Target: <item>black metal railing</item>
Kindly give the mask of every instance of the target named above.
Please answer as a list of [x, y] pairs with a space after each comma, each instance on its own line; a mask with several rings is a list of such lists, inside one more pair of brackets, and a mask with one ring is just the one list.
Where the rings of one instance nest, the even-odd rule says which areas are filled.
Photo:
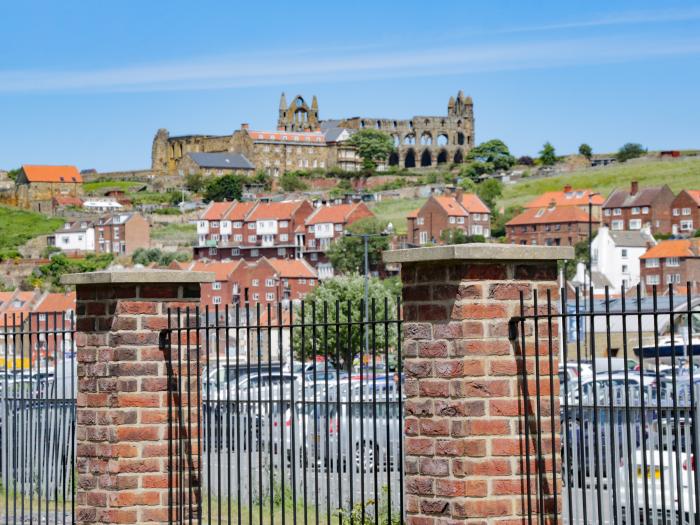
[[[171, 522], [181, 522], [270, 524], [303, 523], [341, 523], [401, 524], [404, 513], [403, 476], [403, 404], [400, 303], [388, 300], [369, 303], [304, 303], [244, 306], [239, 305], [169, 312], [169, 327], [164, 336], [169, 342], [176, 397], [198, 396], [187, 412], [173, 418], [187, 429], [170, 432], [171, 466], [181, 480], [197, 475], [201, 494], [186, 484], [172, 497]], [[199, 456], [190, 459], [177, 435], [193, 441], [192, 429], [201, 425]], [[195, 363], [197, 380], [182, 381], [177, 371], [183, 362]]]
[[[547, 513], [569, 524], [615, 524], [700, 523], [698, 452], [698, 404], [700, 373], [700, 297], [693, 297], [691, 283], [686, 286], [653, 287], [647, 295], [641, 285], [631, 290], [606, 290], [599, 296], [566, 287], [554, 299], [551, 292], [527, 302], [521, 293], [521, 315], [513, 319], [514, 335], [529, 364], [522, 367], [523, 394], [527, 400], [524, 426], [526, 454], [536, 460], [526, 466], [528, 522], [544, 523]], [[551, 370], [558, 364], [559, 389]]]
[[4, 325], [0, 329], [0, 478], [0, 524], [35, 523], [60, 524], [74, 523], [74, 499], [76, 483], [76, 382], [74, 327], [74, 315], [63, 312], [38, 313], [3, 314], [0, 318]]

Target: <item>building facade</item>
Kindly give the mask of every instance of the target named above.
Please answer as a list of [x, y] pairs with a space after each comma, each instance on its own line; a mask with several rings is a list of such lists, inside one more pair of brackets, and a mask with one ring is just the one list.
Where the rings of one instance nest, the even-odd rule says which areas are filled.
[[700, 229], [700, 190], [682, 190], [674, 199], [671, 205], [671, 226], [673, 235], [688, 236], [693, 236], [696, 231]]
[[647, 294], [653, 294], [653, 287], [657, 286], [657, 293], [663, 295], [667, 294], [669, 285], [681, 285], [684, 293], [686, 282], [691, 284], [691, 293], [700, 293], [700, 238], [692, 238], [690, 239], [678, 239], [661, 241], [655, 246], [647, 250], [642, 256], [641, 276], [644, 288]]
[[246, 123], [230, 135], [197, 135], [171, 136], [165, 128], [157, 131], [152, 144], [152, 170], [157, 172], [187, 174], [198, 170], [189, 153], [238, 153], [244, 155], [257, 170], [264, 171], [273, 176], [300, 169], [326, 169], [336, 167], [349, 171], [356, 171], [360, 165], [358, 156], [347, 142], [354, 131], [371, 128], [383, 131], [392, 137], [396, 150], [388, 160], [388, 164], [409, 168], [435, 166], [439, 164], [462, 163], [474, 143], [474, 119], [472, 99], [461, 91], [454, 97], [450, 97], [445, 115], [433, 116], [415, 116], [409, 119], [375, 118], [358, 117], [324, 120], [319, 117], [318, 102], [315, 95], [310, 105], [300, 96], [296, 96], [289, 105], [283, 92], [279, 104], [277, 129], [273, 131], [251, 131]]
[[23, 165], [15, 181], [15, 187], [16, 203], [18, 207], [46, 213], [50, 213], [53, 209], [53, 200], [57, 197], [67, 197], [76, 198], [82, 196], [82, 177], [75, 166]]
[[47, 236], [47, 245], [55, 247], [65, 252], [95, 252], [95, 229], [92, 221], [76, 221], [66, 222], [62, 227], [52, 234]]
[[150, 225], [144, 217], [136, 213], [116, 213], [109, 216], [101, 217], [94, 223], [95, 233], [95, 250], [97, 254], [108, 253], [127, 256], [132, 255], [134, 251], [140, 248], [150, 248]]
[[[533, 208], [527, 209], [506, 223], [506, 238], [511, 244], [557, 246], [573, 246], [582, 241], [588, 239], [589, 223], [589, 214], [574, 206], [567, 207]], [[598, 226], [594, 223], [593, 230]]]
[[601, 226], [591, 244], [591, 271], [600, 273], [606, 278], [611, 287], [610, 294], [620, 293], [621, 288], [628, 290], [640, 283], [640, 258], [648, 249], [656, 244], [655, 240], [647, 229], [635, 231], [623, 231], [611, 230], [606, 226]]
[[663, 233], [671, 233], [671, 207], [675, 196], [668, 185], [658, 187], [640, 188], [636, 181], [632, 181], [629, 191], [620, 189], [614, 190], [608, 197], [603, 205], [603, 211], [602, 222], [612, 230], [640, 230], [644, 227], [648, 227], [652, 234]]
[[481, 235], [486, 238], [490, 238], [490, 225], [491, 213], [489, 209], [477, 195], [459, 191], [452, 195], [431, 196], [420, 209], [416, 210], [407, 216], [407, 243], [414, 245], [439, 244], [443, 243], [442, 237], [445, 230], [461, 230], [466, 236]]
[[319, 207], [306, 219], [304, 227], [306, 231], [302, 253], [303, 257], [309, 260], [316, 269], [321, 280], [334, 276], [334, 269], [327, 257], [326, 253], [332, 243], [344, 235], [349, 225], [363, 218], [375, 217], [365, 203], [353, 203]]
[[588, 213], [590, 204], [591, 215], [596, 220], [600, 220], [601, 214], [601, 209], [605, 199], [599, 194], [590, 189], [575, 189], [570, 185], [565, 185], [562, 191], [558, 191], [546, 192], [524, 205], [525, 209], [553, 207], [563, 208], [571, 206], [576, 207], [583, 212]]

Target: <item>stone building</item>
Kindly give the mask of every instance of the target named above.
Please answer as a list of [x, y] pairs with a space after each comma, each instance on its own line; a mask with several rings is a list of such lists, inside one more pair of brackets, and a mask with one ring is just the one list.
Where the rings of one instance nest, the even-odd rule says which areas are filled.
[[435, 166], [439, 164], [462, 163], [474, 143], [474, 120], [472, 99], [461, 92], [448, 100], [446, 115], [437, 116], [415, 116], [409, 119], [373, 118], [358, 117], [324, 120], [319, 119], [318, 99], [314, 96], [310, 105], [300, 96], [296, 96], [289, 105], [283, 92], [279, 104], [277, 129], [273, 131], [251, 131], [246, 123], [230, 135], [197, 135], [171, 136], [166, 129], [159, 129], [152, 144], [152, 170], [161, 173], [177, 173], [184, 175], [202, 170], [191, 162], [190, 153], [216, 153], [229, 152], [243, 154], [255, 168], [275, 176], [294, 170], [328, 169], [336, 166], [347, 171], [359, 170], [360, 160], [347, 141], [356, 130], [371, 128], [387, 132], [393, 139], [396, 149], [389, 159], [388, 164], [409, 168]]
[[35, 210], [40, 212], [49, 213], [53, 208], [53, 199], [57, 197], [79, 197], [82, 193], [82, 177], [75, 166], [23, 165], [15, 181], [16, 202], [18, 207]]

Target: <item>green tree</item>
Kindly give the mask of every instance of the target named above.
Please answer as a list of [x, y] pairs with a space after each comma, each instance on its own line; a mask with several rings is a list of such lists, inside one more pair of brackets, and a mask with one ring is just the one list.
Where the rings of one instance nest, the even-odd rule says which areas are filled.
[[185, 188], [189, 191], [193, 193], [200, 193], [205, 187], [205, 179], [201, 173], [194, 173], [186, 176], [185, 179]]
[[[328, 279], [306, 296], [302, 313], [301, 305], [296, 305], [294, 316], [297, 320], [293, 332], [293, 350], [297, 359], [310, 359], [314, 352], [318, 355], [329, 355], [332, 362], [346, 370], [351, 370], [353, 360], [365, 347], [364, 331], [355, 324], [363, 319], [363, 302], [365, 281], [363, 276], [356, 274]], [[397, 278], [385, 279], [370, 278], [368, 282], [369, 312], [369, 320], [395, 320], [397, 315], [398, 298], [401, 292], [401, 284]], [[370, 349], [376, 348], [378, 357], [385, 355], [386, 347], [393, 354], [396, 350], [398, 343], [398, 333], [395, 324], [388, 324], [386, 332], [383, 325], [378, 325], [376, 330], [369, 329]], [[312, 326], [323, 326], [327, 321], [332, 321], [328, 328], [313, 330]], [[337, 350], [341, 355], [338, 363], [335, 358]], [[307, 327], [303, 330], [299, 327], [300, 323]], [[335, 324], [337, 318], [340, 324]]]
[[21, 168], [14, 168], [16, 169], [12, 169], [7, 172], [7, 175], [9, 179], [15, 181], [20, 172], [21, 172]]
[[592, 150], [591, 146], [586, 143], [584, 143], [579, 146], [578, 150], [579, 154], [583, 156], [587, 159], [590, 160], [592, 156]]
[[555, 148], [550, 142], [546, 142], [543, 146], [542, 150], [539, 153], [539, 160], [542, 166], [553, 166], [557, 162], [557, 158]]
[[467, 235], [464, 230], [456, 228], [449, 228], [444, 230], [443, 230], [440, 236], [441, 241], [445, 244], [454, 244], [477, 243], [482, 243], [487, 241], [483, 235]]
[[303, 191], [309, 188], [308, 186], [297, 173], [293, 172], [287, 172], [282, 175], [279, 179], [279, 183], [282, 190], [286, 192]]
[[174, 261], [183, 262], [189, 260], [189, 254], [182, 252], [164, 252], [157, 248], [152, 248], [148, 249], [144, 248], [138, 248], [132, 255], [132, 263], [146, 266], [152, 263], [155, 263], [159, 266], [167, 266]]
[[[564, 264], [565, 274], [567, 279], [571, 279], [575, 276], [578, 263], [580, 262], [587, 266], [589, 259], [589, 255], [588, 240], [586, 239], [577, 243], [574, 247], [575, 248], [574, 259], [566, 261]], [[595, 231], [593, 233], [593, 239], [596, 235]]]
[[270, 191], [272, 187], [272, 177], [266, 172], [261, 170], [256, 172], [256, 173], [251, 179], [253, 183], [263, 185], [265, 191]]
[[505, 143], [499, 139], [492, 139], [478, 145], [471, 150], [466, 159], [488, 166], [488, 171], [504, 171], [509, 169], [515, 164], [516, 160], [514, 156], [510, 154], [509, 149]]
[[469, 193], [476, 193], [477, 189], [477, 185], [471, 178], [463, 177], [459, 183], [460, 188]]
[[501, 238], [505, 236], [505, 224], [518, 214], [522, 213], [524, 207], [520, 206], [509, 206], [501, 213], [496, 209], [492, 209], [492, 217], [491, 236], [494, 238]]
[[49, 263], [38, 267], [30, 278], [32, 286], [42, 286], [49, 284], [53, 289], [62, 290], [63, 286], [60, 281], [61, 278], [64, 274], [90, 272], [105, 269], [113, 261], [114, 257], [111, 253], [97, 255], [93, 254], [88, 255], [83, 259], [70, 259], [63, 253], [53, 255]]
[[619, 162], [625, 162], [631, 159], [640, 157], [646, 154], [647, 150], [640, 144], [636, 143], [626, 143], [617, 151], [616, 157]]
[[386, 162], [390, 154], [394, 151], [394, 147], [392, 139], [387, 133], [373, 129], [362, 129], [351, 136], [348, 143], [355, 147], [362, 161], [362, 167], [365, 172], [371, 172], [376, 170], [378, 163]]
[[[343, 236], [333, 242], [326, 253], [335, 270], [341, 273], [364, 273], [364, 239], [356, 236]], [[389, 248], [389, 237], [381, 235], [386, 229], [388, 222], [372, 217], [368, 217], [359, 220], [348, 226], [347, 230], [354, 234], [373, 234], [378, 236], [368, 238], [368, 256], [370, 268], [374, 268], [381, 263], [381, 253]]]
[[476, 192], [482, 201], [492, 210], [496, 208], [496, 200], [503, 194], [503, 186], [502, 182], [496, 179], [488, 179], [477, 185]]
[[230, 201], [241, 199], [243, 184], [243, 177], [238, 175], [228, 174], [211, 180], [207, 183], [203, 198], [205, 202], [216, 201]]

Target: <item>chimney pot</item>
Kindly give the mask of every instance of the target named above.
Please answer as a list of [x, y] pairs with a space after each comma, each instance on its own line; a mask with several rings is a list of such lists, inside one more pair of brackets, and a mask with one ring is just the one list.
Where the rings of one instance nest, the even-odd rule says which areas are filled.
[[572, 191], [572, 189], [571, 185], [567, 184], [564, 188], [564, 192], [568, 193]]
[[241, 129], [248, 130], [249, 128], [249, 124], [247, 123], [242, 123], [241, 125]]
[[638, 181], [632, 181], [631, 184], [631, 190], [630, 194], [632, 195], [636, 195], [638, 192], [639, 187], [638, 186]]

